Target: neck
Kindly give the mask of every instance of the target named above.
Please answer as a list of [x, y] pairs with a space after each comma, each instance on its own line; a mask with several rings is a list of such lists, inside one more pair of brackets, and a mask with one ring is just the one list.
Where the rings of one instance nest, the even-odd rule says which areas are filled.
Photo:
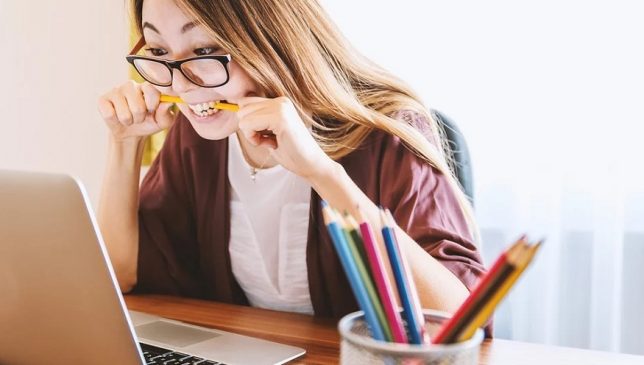
[[239, 141], [243, 154], [244, 158], [249, 165], [255, 168], [260, 169], [269, 168], [277, 165], [279, 163], [273, 159], [270, 155], [270, 148], [263, 146], [255, 146], [250, 143], [240, 132], [236, 132], [237, 137]]

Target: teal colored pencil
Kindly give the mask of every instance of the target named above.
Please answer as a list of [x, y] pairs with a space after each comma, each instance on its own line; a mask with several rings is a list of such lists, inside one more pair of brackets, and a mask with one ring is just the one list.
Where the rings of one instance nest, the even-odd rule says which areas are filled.
[[388, 322], [380, 299], [375, 288], [375, 284], [369, 272], [365, 261], [360, 253], [358, 246], [363, 244], [361, 236], [357, 231], [356, 227], [351, 227], [345, 216], [341, 218], [341, 225], [352, 256], [368, 294], [370, 300], [373, 304], [377, 317], [383, 331], [386, 341], [393, 342], [393, 338], [390, 326]]
[[374, 306], [360, 277], [359, 271], [354, 261], [344, 234], [342, 229], [338, 223], [336, 215], [326, 202], [321, 202], [324, 220], [330, 235], [334, 246], [356, 299], [360, 307], [364, 312], [364, 318], [375, 340], [385, 341], [384, 333], [377, 316]]
[[368, 264], [368, 259], [361, 233], [359, 230], [359, 226], [355, 218], [345, 211], [343, 218], [347, 224], [349, 233], [353, 239], [356, 243], [356, 248], [357, 248], [363, 263], [364, 263], [368, 274], [371, 281], [375, 282], [371, 268]]

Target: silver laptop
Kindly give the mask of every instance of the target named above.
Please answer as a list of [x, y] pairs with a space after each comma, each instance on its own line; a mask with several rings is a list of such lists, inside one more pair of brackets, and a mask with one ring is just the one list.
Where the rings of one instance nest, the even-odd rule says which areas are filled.
[[0, 170], [0, 365], [39, 364], [175, 364], [281, 364], [305, 354], [303, 349], [221, 331], [195, 326], [142, 313], [127, 311], [82, 184], [69, 176]]

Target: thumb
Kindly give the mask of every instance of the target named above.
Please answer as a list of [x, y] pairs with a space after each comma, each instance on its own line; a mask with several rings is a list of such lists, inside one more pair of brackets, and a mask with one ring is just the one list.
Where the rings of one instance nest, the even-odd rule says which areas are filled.
[[166, 129], [172, 126], [177, 118], [179, 113], [174, 107], [174, 104], [170, 103], [161, 103], [155, 112], [154, 119], [161, 129]]

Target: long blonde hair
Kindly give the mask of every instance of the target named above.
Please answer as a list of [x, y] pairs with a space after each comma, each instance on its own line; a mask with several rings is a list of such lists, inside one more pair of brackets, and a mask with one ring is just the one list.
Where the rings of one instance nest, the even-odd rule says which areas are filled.
[[[447, 147], [441, 129], [415, 93], [403, 82], [356, 51], [345, 38], [316, 0], [176, 0], [178, 6], [212, 33], [212, 37], [250, 76], [269, 97], [286, 96], [290, 98], [306, 122], [313, 126], [315, 140], [328, 155], [335, 160], [353, 152], [373, 129], [379, 129], [399, 137], [411, 150], [443, 174], [456, 194], [461, 209], [466, 217], [472, 236], [478, 241], [478, 235], [470, 204], [450, 169], [449, 153], [443, 153]], [[431, 143], [409, 120], [397, 117], [401, 111], [422, 116], [435, 144]], [[138, 29], [142, 35], [142, 0], [132, 0], [134, 19]]]

